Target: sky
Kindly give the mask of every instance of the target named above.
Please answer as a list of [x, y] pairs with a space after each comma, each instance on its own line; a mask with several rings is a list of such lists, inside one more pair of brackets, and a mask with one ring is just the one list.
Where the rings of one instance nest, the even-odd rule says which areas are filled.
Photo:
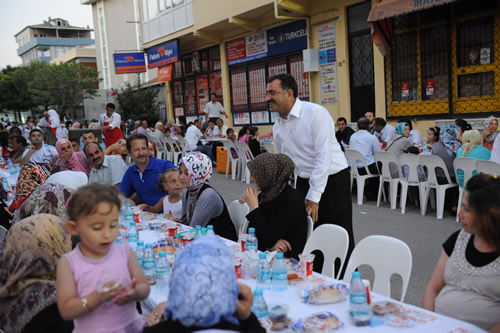
[[21, 64], [21, 59], [17, 54], [17, 45], [14, 35], [23, 30], [26, 26], [31, 25], [41, 24], [50, 17], [53, 18], [61, 18], [66, 20], [73, 26], [88, 27], [93, 28], [93, 23], [91, 5], [81, 5], [79, 0], [0, 0], [0, 43], [1, 47], [0, 58], [0, 69], [9, 65], [16, 66]]

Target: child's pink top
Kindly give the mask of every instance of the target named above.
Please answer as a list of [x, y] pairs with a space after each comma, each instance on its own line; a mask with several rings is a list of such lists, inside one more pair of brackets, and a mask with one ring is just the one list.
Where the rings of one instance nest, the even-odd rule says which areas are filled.
[[[68, 261], [74, 277], [76, 285], [78, 297], [87, 296], [98, 289], [98, 282], [105, 279], [120, 280], [124, 281], [125, 286], [128, 287], [131, 281], [131, 277], [128, 267], [128, 262], [130, 251], [128, 244], [121, 244], [113, 243], [105, 256], [99, 259], [91, 259], [84, 256], [80, 249], [80, 243], [75, 249], [65, 256]], [[142, 332], [144, 327], [145, 319], [137, 312], [135, 302], [131, 302], [124, 305], [116, 305], [112, 301], [108, 301], [86, 314], [74, 320], [74, 333], [81, 332]]]
[[248, 135], [246, 134], [243, 135], [239, 138], [238, 139], [239, 141], [244, 142], [245, 142], [246, 144]]

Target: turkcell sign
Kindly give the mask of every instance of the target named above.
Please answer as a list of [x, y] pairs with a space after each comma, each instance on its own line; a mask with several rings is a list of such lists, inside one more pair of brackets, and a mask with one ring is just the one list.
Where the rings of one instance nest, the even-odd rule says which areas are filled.
[[173, 40], [160, 45], [147, 50], [148, 69], [152, 69], [158, 67], [171, 63], [178, 61], [180, 59], [179, 54], [179, 45], [178, 40]]
[[136, 73], [145, 72], [147, 71], [145, 58], [143, 52], [134, 52], [132, 53], [115, 53], [114, 56], [116, 74]]

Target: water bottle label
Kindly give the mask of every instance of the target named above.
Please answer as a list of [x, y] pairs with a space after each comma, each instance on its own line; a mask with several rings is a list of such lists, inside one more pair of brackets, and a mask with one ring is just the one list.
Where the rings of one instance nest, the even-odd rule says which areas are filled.
[[153, 269], [155, 268], [155, 264], [154, 260], [143, 260], [143, 268], [147, 270], [149, 269]]
[[288, 276], [286, 272], [275, 272], [277, 273], [273, 273], [273, 279], [275, 280], [284, 281], [282, 280], [286, 280], [288, 279], [287, 275]]
[[263, 281], [267, 281], [270, 280], [270, 273], [265, 271], [262, 271], [258, 273], [259, 280]]
[[156, 276], [157, 280], [160, 280], [166, 277], [167, 277], [167, 271], [163, 269], [157, 269], [156, 272]]
[[350, 303], [353, 304], [367, 304], [367, 300], [366, 295], [362, 294], [351, 294], [350, 297]]
[[137, 235], [135, 234], [129, 234], [127, 238], [127, 239], [129, 243], [137, 242]]

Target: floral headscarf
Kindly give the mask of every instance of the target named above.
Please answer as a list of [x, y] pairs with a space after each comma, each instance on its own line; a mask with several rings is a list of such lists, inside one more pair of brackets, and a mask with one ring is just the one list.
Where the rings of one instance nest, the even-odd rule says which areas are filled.
[[189, 190], [193, 190], [197, 189], [206, 181], [211, 177], [212, 173], [212, 163], [208, 156], [202, 153], [188, 155], [182, 158], [179, 165], [184, 164], [188, 170], [190, 183], [189, 184]]
[[400, 135], [403, 136], [404, 136], [405, 127], [409, 125], [408, 124], [404, 122], [399, 122], [396, 127], [395, 129], [395, 133]]
[[462, 146], [458, 138], [460, 131], [459, 127], [454, 124], [449, 125], [445, 125], [441, 128], [440, 133], [440, 140], [447, 149], [448, 155], [453, 158], [456, 156], [457, 150]]
[[465, 157], [470, 151], [476, 147], [481, 144], [481, 135], [479, 131], [477, 130], [468, 130], [463, 133], [462, 138], [462, 145], [463, 153], [462, 157]]
[[261, 189], [260, 198], [260, 203], [270, 202], [276, 198], [283, 190], [286, 186], [288, 182], [293, 176], [295, 167], [291, 158], [284, 154], [277, 154], [265, 153], [259, 155], [253, 160], [249, 161], [247, 164], [251, 174], [260, 188]]
[[224, 320], [237, 324], [238, 322], [234, 316], [236, 309], [239, 290], [233, 265], [231, 251], [221, 240], [214, 236], [206, 236], [197, 240], [183, 250], [174, 262], [172, 270], [171, 285], [168, 301], [165, 311], [165, 317], [170, 317], [175, 321], [180, 321], [185, 327], [200, 327], [205, 328], [210, 327]]
[[46, 183], [36, 188], [15, 213], [13, 220], [13, 224], [25, 218], [30, 216], [45, 213], [60, 216], [65, 213], [66, 203], [71, 196], [72, 190], [64, 185], [58, 184]]
[[[485, 120], [483, 124], [485, 132], [487, 130], [489, 125], [491, 121], [496, 121], [498, 125], [498, 120], [496, 117], [492, 116], [491, 116]], [[495, 141], [497, 134], [498, 136], [498, 131], [495, 132], [485, 137], [485, 141], [488, 143], [492, 143]]]
[[46, 214], [40, 214], [23, 220], [14, 225], [9, 231], [4, 241], [3, 251], [0, 255], [0, 327], [6, 332], [18, 333], [37, 314], [49, 305], [56, 303], [56, 264], [63, 254], [71, 251], [71, 236], [64, 231], [63, 223], [58, 217]]
[[29, 162], [21, 167], [20, 173], [18, 177], [15, 200], [12, 203], [9, 208], [12, 210], [17, 210], [21, 205], [30, 195], [38, 186], [45, 183], [47, 179], [50, 175], [50, 165], [46, 164], [34, 164]]

